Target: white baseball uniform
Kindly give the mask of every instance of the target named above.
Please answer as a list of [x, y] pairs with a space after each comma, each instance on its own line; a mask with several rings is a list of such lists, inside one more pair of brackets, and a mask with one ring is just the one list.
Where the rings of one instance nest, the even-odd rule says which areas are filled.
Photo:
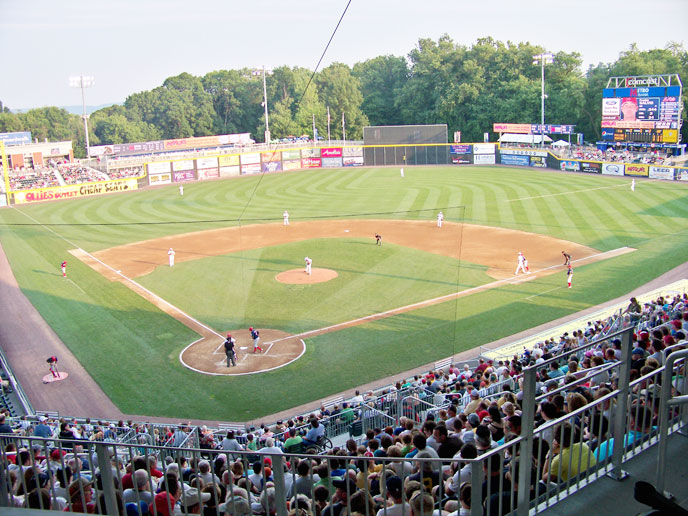
[[305, 260], [305, 266], [306, 266], [305, 270], [306, 274], [311, 275], [311, 271], [312, 261], [309, 257], [306, 257]]
[[289, 216], [288, 211], [285, 210], [283, 214], [284, 225], [287, 226], [289, 225]]
[[636, 180], [632, 179], [631, 186], [631, 191], [634, 191], [635, 189], [635, 181]]
[[404, 174], [404, 169], [403, 166], [400, 170], [400, 174], [402, 178], [405, 177]]
[[180, 185], [179, 188], [180, 196], [183, 196], [184, 194], [184, 190], [183, 185]]
[[171, 247], [168, 252], [169, 262], [169, 266], [172, 267], [174, 266], [175, 254], [174, 250]]
[[442, 212], [440, 211], [437, 216], [437, 227], [441, 228], [444, 216]]
[[520, 252], [518, 254], [518, 262], [516, 270], [514, 274], [518, 274], [519, 270], [522, 270], [524, 274], [525, 272], [526, 274], [525, 263], [525, 259], [524, 255]]

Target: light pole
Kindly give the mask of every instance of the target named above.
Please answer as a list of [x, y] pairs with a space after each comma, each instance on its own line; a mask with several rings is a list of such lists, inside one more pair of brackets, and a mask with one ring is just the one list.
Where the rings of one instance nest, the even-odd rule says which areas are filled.
[[87, 158], [90, 158], [90, 150], [88, 126], [88, 116], [85, 110], [85, 98], [84, 89], [93, 86], [95, 83], [95, 78], [92, 76], [71, 76], [69, 79], [70, 87], [81, 89], [82, 99], [82, 117], [84, 122], [85, 140]]
[[544, 70], [545, 64], [552, 64], [554, 60], [553, 54], [549, 53], [541, 53], [533, 56], [533, 65], [541, 64], [541, 125], [540, 129], [541, 135], [541, 146], [544, 146], [544, 135], [545, 113], [545, 101], [546, 97], [545, 90], [545, 77]]
[[[270, 144], [270, 140], [271, 140], [269, 127], [268, 106], [267, 98], [266, 81], [266, 74], [271, 76], [272, 72], [271, 70], [266, 70], [265, 66], [263, 66], [262, 69], [263, 89], [264, 99], [261, 104], [264, 108], [265, 122], [265, 133], [264, 138], [266, 144]], [[251, 75], [261, 75], [261, 70], [253, 70]]]

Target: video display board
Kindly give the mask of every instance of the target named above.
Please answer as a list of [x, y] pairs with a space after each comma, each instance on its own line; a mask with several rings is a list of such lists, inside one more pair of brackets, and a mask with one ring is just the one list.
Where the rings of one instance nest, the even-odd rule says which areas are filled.
[[615, 78], [614, 87], [603, 89], [602, 116], [603, 139], [608, 141], [656, 143], [677, 143], [681, 121], [681, 105], [682, 87], [678, 85], [666, 85], [657, 77], [635, 77]]

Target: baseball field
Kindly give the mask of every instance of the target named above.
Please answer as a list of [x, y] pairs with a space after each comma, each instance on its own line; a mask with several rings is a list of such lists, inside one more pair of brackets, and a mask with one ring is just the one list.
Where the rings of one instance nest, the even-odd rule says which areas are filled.
[[[125, 414], [231, 421], [252, 420], [450, 356], [621, 295], [688, 260], [688, 184], [638, 180], [632, 193], [629, 178], [500, 167], [409, 167], [402, 179], [397, 168], [365, 168], [288, 172], [186, 184], [183, 197], [175, 185], [103, 196], [0, 209], [0, 240], [22, 291], [116, 406]], [[238, 339], [238, 365], [227, 369], [221, 345], [227, 331]], [[561, 250], [571, 253], [574, 267], [573, 289], [567, 289]], [[518, 251], [526, 254], [532, 274], [514, 276]], [[248, 327], [260, 329], [263, 353], [253, 355]], [[304, 273], [304, 257], [313, 259], [313, 275]], [[175, 249], [176, 265], [168, 266], [168, 248]], [[62, 278], [59, 264], [68, 260], [68, 279]], [[25, 357], [42, 368], [46, 357]], [[290, 226], [283, 225], [282, 211], [289, 210]], [[443, 228], [437, 228], [437, 212], [444, 212]], [[382, 234], [382, 246], [375, 245], [374, 233]]]

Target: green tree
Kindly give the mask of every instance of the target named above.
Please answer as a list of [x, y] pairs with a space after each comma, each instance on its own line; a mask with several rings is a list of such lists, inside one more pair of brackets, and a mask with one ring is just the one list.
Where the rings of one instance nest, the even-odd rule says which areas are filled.
[[409, 69], [405, 58], [389, 55], [376, 57], [354, 65], [353, 74], [360, 82], [360, 90], [363, 97], [361, 109], [368, 119], [371, 125], [402, 125], [404, 121], [397, 106], [399, 96], [409, 78]]

